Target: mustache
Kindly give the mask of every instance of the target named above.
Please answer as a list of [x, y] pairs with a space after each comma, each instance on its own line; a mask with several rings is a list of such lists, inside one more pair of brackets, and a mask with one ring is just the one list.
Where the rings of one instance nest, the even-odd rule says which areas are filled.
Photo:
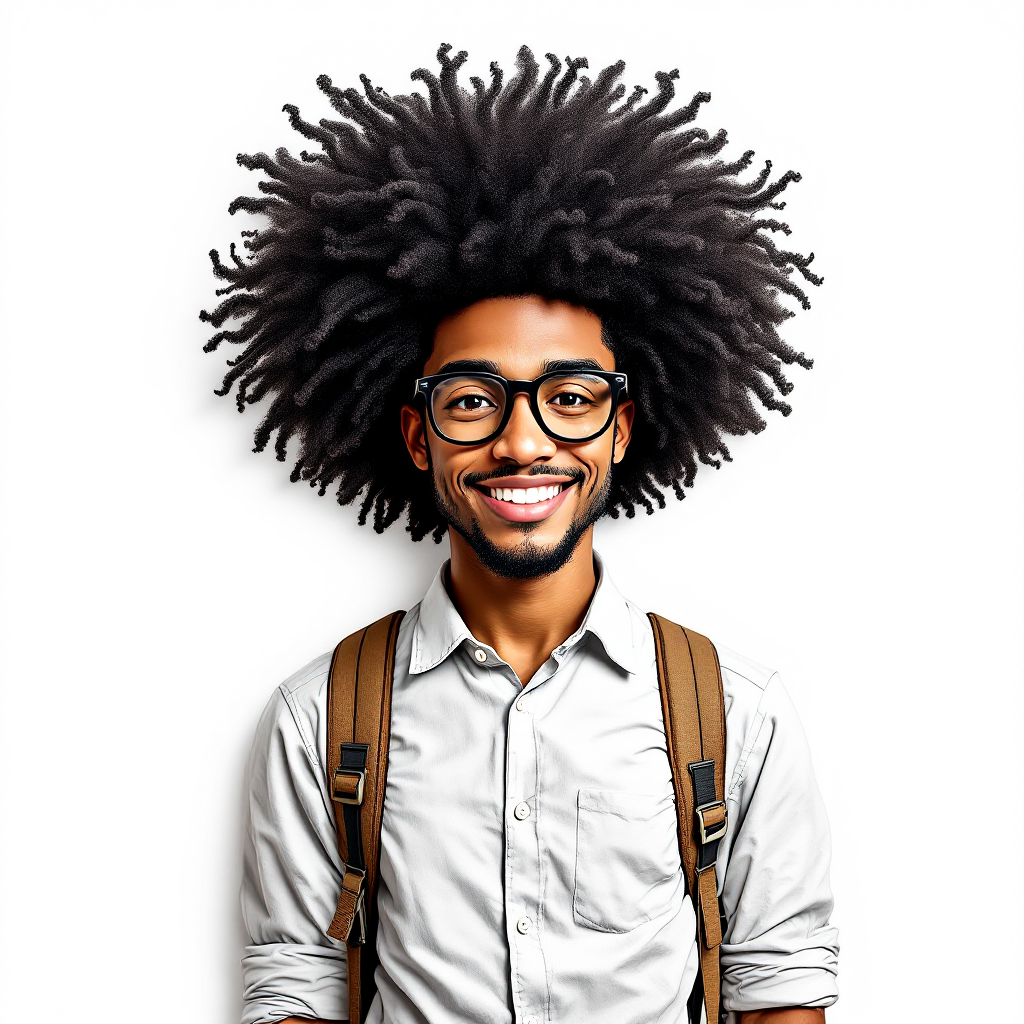
[[[583, 482], [585, 478], [584, 472], [577, 467], [569, 468], [561, 468], [544, 465], [531, 467], [525, 474], [531, 477], [554, 477], [563, 479], [569, 478], [573, 484]], [[490, 480], [518, 474], [516, 470], [509, 467], [499, 468], [490, 471], [467, 473], [463, 479], [464, 484], [474, 486]]]

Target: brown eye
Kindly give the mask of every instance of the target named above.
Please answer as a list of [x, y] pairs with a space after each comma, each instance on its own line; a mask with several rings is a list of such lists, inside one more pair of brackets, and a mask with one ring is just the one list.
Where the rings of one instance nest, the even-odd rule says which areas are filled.
[[554, 396], [549, 400], [549, 404], [553, 404], [563, 408], [582, 408], [592, 403], [584, 396], [579, 394], [568, 392], [564, 392]]
[[494, 403], [484, 396], [475, 394], [464, 396], [450, 403], [445, 407], [448, 409], [455, 409], [463, 411], [476, 411], [488, 407], [494, 407]]

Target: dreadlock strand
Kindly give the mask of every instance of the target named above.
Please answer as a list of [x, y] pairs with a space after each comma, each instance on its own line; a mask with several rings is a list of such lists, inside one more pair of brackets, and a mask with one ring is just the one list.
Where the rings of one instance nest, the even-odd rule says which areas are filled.
[[[637, 124], [656, 118], [660, 114], [668, 107], [675, 95], [674, 81], [680, 76], [677, 68], [671, 72], [656, 72], [655, 77], [658, 86], [657, 93], [644, 103], [630, 112], [629, 119]], [[687, 108], [683, 108], [684, 115], [692, 108], [695, 115], [699, 102], [710, 99], [710, 93], [698, 93]], [[692, 120], [693, 114], [690, 114], [687, 120]]]
[[[509, 111], [516, 111], [527, 96], [536, 85], [539, 74], [539, 67], [530, 49], [523, 45], [517, 53], [516, 60], [517, 72], [508, 85], [497, 97], [495, 111], [498, 116], [507, 115]], [[492, 74], [497, 67], [497, 63], [491, 63]], [[500, 78], [497, 83], [496, 94], [500, 89]]]
[[[330, 154], [335, 142], [330, 132], [322, 126], [314, 125], [307, 122], [301, 117], [298, 107], [292, 104], [285, 104], [281, 110], [287, 114], [291, 127], [304, 137], [312, 141], [318, 142], [326, 153]], [[237, 161], [244, 166], [249, 166], [248, 163], [242, 164], [244, 154], [240, 154]], [[248, 169], [257, 169], [255, 166]]]
[[562, 107], [570, 90], [577, 80], [580, 69], [590, 67], [586, 58], [572, 58], [567, 56], [564, 74], [555, 87], [552, 96], [552, 106], [556, 108]]
[[551, 93], [562, 67], [562, 63], [554, 53], [549, 52], [544, 55], [550, 64], [549, 68], [532, 98], [524, 107], [523, 112], [529, 116], [536, 116], [546, 109], [551, 98]]

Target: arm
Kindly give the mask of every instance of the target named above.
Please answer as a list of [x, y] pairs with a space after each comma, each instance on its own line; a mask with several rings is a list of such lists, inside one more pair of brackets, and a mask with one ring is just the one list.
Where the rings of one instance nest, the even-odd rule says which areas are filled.
[[337, 849], [333, 810], [326, 788], [320, 706], [326, 681], [327, 660], [322, 659], [274, 693], [259, 723], [246, 771], [247, 809], [243, 838], [244, 856], [240, 904], [249, 941], [242, 960], [244, 1007], [242, 1024], [294, 1018], [318, 1021], [340, 1021], [349, 1017], [345, 946], [325, 935], [335, 909], [341, 878], [341, 864]]
[[733, 775], [728, 790], [730, 833], [725, 842], [721, 898], [727, 922], [721, 950], [723, 1005], [746, 1024], [799, 1024], [822, 1021], [821, 1009], [836, 1001], [837, 930], [828, 923], [833, 904], [829, 882], [830, 842], [828, 824], [815, 779], [803, 730], [778, 676], [773, 674], [759, 690], [751, 682], [732, 679], [735, 697], [732, 717], [748, 734], [735, 733], [734, 741], [744, 752], [735, 754]]

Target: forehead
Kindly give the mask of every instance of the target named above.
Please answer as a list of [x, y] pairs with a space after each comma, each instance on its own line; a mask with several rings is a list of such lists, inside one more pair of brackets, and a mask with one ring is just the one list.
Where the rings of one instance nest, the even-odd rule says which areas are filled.
[[613, 354], [602, 340], [600, 319], [588, 310], [560, 301], [530, 295], [485, 299], [444, 319], [435, 330], [433, 350], [424, 368], [424, 374], [438, 373], [448, 363], [465, 360], [489, 361], [500, 367], [502, 375], [510, 378], [531, 379], [543, 373], [547, 361], [579, 359], [596, 362], [605, 369], [615, 370]]

